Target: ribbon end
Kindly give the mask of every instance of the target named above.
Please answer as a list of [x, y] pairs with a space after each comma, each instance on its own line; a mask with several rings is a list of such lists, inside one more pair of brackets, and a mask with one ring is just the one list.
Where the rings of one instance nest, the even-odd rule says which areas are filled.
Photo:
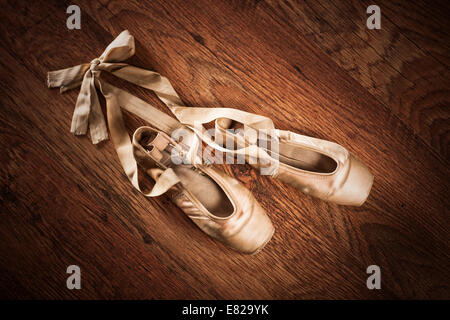
[[[103, 134], [96, 133], [98, 134], [91, 135], [91, 140], [94, 145], [98, 144], [103, 141], [108, 140], [109, 138], [107, 133], [105, 134], [101, 133]], [[70, 132], [74, 134], [75, 136], [79, 136], [86, 135], [87, 131], [87, 130], [78, 129], [76, 130], [71, 130]]]
[[46, 82], [48, 88], [51, 88], [50, 77], [49, 73], [47, 73], [47, 77]]
[[47, 73], [47, 77], [46, 82], [48, 88], [54, 88], [58, 86], [59, 85], [55, 84], [53, 73], [53, 71], [52, 73], [51, 71]]
[[72, 134], [73, 132], [73, 134], [78, 136], [81, 135], [85, 135], [86, 133], [87, 132], [77, 131], [71, 131]]
[[[72, 123], [70, 131], [72, 133], [75, 135], [85, 135], [87, 132], [87, 124], [88, 124], [86, 120], [82, 121], [79, 120], [80, 117], [74, 114], [74, 117], [72, 119]], [[80, 118], [83, 119], [83, 117]]]
[[68, 90], [68, 88], [60, 83], [60, 82], [55, 74], [56, 73], [51, 71], [47, 73], [47, 77], [46, 82], [48, 88], [54, 88], [59, 87], [60, 91], [60, 93], [62, 93]]
[[96, 145], [103, 141], [105, 141], [109, 139], [107, 135], [106, 136], [96, 137], [91, 137], [91, 140], [94, 145]]

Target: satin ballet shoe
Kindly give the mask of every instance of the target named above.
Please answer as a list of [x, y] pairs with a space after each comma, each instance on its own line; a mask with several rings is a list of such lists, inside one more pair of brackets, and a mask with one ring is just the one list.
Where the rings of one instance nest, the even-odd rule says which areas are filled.
[[155, 194], [167, 193], [171, 200], [205, 233], [238, 251], [249, 254], [254, 254], [260, 251], [271, 238], [274, 232], [274, 227], [263, 209], [258, 203], [249, 190], [233, 178], [228, 176], [214, 166], [184, 164], [182, 162], [189, 147], [181, 143], [177, 143], [166, 134], [151, 127], [140, 127], [135, 132], [132, 139], [134, 157], [139, 167], [156, 181], [152, 191]]
[[[86, 63], [68, 68], [49, 72], [47, 76], [47, 85], [51, 88], [60, 88], [61, 92], [80, 87], [80, 92], [78, 96], [72, 120], [71, 132], [77, 135], [84, 135], [89, 130], [93, 144], [108, 139], [108, 131], [126, 176], [134, 187], [146, 197], [155, 197], [167, 193], [175, 204], [179, 206], [201, 230], [236, 250], [250, 254], [258, 253], [271, 238], [274, 232], [274, 227], [264, 211], [249, 191], [237, 181], [212, 166], [176, 164], [171, 158], [172, 151], [179, 151], [182, 159], [196, 160], [195, 148], [195, 141], [200, 142], [191, 131], [178, 121], [151, 105], [127, 92], [112, 85], [102, 79], [101, 74], [107, 72], [137, 85], [154, 91], [161, 101], [171, 109], [182, 105], [181, 99], [166, 78], [153, 71], [147, 70], [123, 63], [135, 53], [134, 38], [126, 29], [111, 42], [100, 56]], [[139, 128], [131, 140], [123, 121], [122, 108], [145, 120], [156, 130], [149, 127]], [[155, 182], [150, 190], [141, 186], [139, 177], [140, 169], [145, 170]], [[186, 129], [190, 133], [183, 144], [175, 143], [169, 136], [179, 129]], [[106, 101], [107, 121], [105, 121], [96, 89], [103, 95]], [[195, 164], [200, 162], [191, 161]]]
[[[358, 206], [362, 205], [369, 195], [373, 182], [373, 176], [365, 165], [343, 147], [335, 143], [282, 130], [276, 130], [278, 145], [277, 153], [267, 148], [263, 149], [274, 158], [279, 160], [276, 169], [272, 172], [271, 176], [291, 185], [305, 193], [336, 204]], [[272, 138], [269, 132], [265, 142], [258, 140], [252, 142], [247, 139], [244, 131], [235, 129], [239, 127], [238, 123], [223, 118], [216, 120], [215, 126], [217, 133], [226, 139], [231, 137], [239, 148], [245, 148], [251, 144], [262, 145], [269, 145]], [[261, 161], [248, 162], [260, 171], [262, 167]]]
[[[272, 120], [266, 117], [230, 108], [201, 108], [177, 107], [172, 110], [179, 120], [193, 129], [200, 138], [214, 149], [228, 153], [244, 155], [247, 162], [257, 169], [261, 170], [261, 174], [269, 175], [291, 185], [305, 193], [336, 204], [358, 206], [362, 205], [369, 195], [373, 182], [373, 176], [365, 165], [343, 147], [335, 143], [286, 131], [275, 129]], [[214, 137], [207, 133], [202, 125], [215, 120], [215, 128]], [[231, 148], [226, 146], [231, 139]]]

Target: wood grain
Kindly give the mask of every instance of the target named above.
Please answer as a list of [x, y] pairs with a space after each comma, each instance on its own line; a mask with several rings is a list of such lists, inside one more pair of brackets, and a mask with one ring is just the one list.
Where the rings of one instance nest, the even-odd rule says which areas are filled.
[[[79, 1], [82, 12], [82, 29], [74, 32], [65, 28], [67, 1], [49, 1], [40, 4], [2, 1], [1, 85], [0, 142], [2, 149], [0, 247], [0, 294], [2, 298], [88, 299], [134, 298], [139, 299], [286, 299], [323, 298], [328, 299], [449, 298], [449, 192], [448, 141], [449, 123], [448, 30], [442, 10], [447, 6], [444, 1], [421, 11], [422, 2], [401, 4], [404, 10], [397, 14], [396, 4], [381, 2], [382, 30], [365, 30], [365, 2], [353, 1], [314, 2], [240, 1]], [[132, 189], [125, 177], [110, 141], [94, 147], [88, 137], [74, 137], [69, 130], [77, 89], [62, 95], [45, 87], [45, 72], [93, 60], [126, 27], [137, 39], [137, 49], [130, 63], [158, 71], [169, 78], [187, 106], [234, 107], [272, 117], [277, 127], [338, 142], [348, 148], [369, 166], [376, 179], [369, 200], [360, 208], [337, 206], [304, 195], [287, 185], [259, 175], [248, 166], [224, 166], [225, 170], [245, 184], [267, 211], [277, 230], [271, 242], [257, 256], [240, 255], [206, 236], [166, 198], [146, 199]], [[366, 289], [366, 268], [375, 263], [382, 269], [382, 290], [373, 291]], [[82, 269], [82, 290], [66, 289], [66, 267], [77, 263]], [[121, 86], [168, 112], [152, 93], [120, 82]], [[126, 115], [127, 127], [132, 130], [143, 121]], [[418, 29], [423, 20], [427, 28]]]
[[[380, 102], [386, 106], [420, 137], [444, 158], [448, 160], [448, 133], [450, 129], [450, 108], [448, 108], [450, 80], [448, 65], [449, 52], [447, 48], [450, 41], [450, 28], [446, 25], [442, 25], [438, 12], [440, 7], [450, 13], [448, 4], [431, 6], [415, 1], [378, 1], [382, 15], [382, 28], [373, 32], [368, 32], [365, 22], [366, 16], [366, 8], [373, 3], [369, 1], [307, 1], [270, 1], [265, 5], [273, 10], [267, 10], [273, 17], [286, 22], [296, 34], [301, 34], [324, 50], [334, 61], [373, 95]], [[429, 9], [429, 16], [423, 16], [424, 6]], [[410, 28], [406, 30], [402, 22]], [[427, 32], [422, 34], [425, 25]]]

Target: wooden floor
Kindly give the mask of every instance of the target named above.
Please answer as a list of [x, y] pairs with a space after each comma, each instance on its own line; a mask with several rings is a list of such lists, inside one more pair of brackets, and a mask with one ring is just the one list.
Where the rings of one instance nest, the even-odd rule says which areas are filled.
[[[375, 1], [381, 8], [381, 30], [368, 30], [366, 9], [373, 1], [366, 0], [326, 1], [224, 1], [117, 1], [77, 1], [81, 9], [81, 30], [66, 29], [66, 9], [73, 1], [1, 1], [0, 143], [1, 148], [0, 287], [0, 298], [87, 299], [133, 298], [144, 299], [324, 299], [450, 298], [449, 188], [450, 128], [450, 38], [449, 1]], [[368, 166], [376, 178], [369, 200], [360, 208], [340, 206], [313, 199], [276, 180], [261, 176], [248, 166], [232, 166], [225, 169], [251, 189], [272, 220], [277, 230], [271, 242], [256, 256], [241, 255], [206, 236], [167, 198], [147, 199], [134, 191], [123, 173], [110, 140], [95, 147], [87, 136], [77, 138], [68, 132], [78, 89], [62, 94], [46, 87], [46, 72], [91, 61], [125, 28], [137, 39], [136, 55], [130, 63], [167, 75], [187, 106], [233, 107], [271, 117], [277, 128], [335, 141], [349, 149]], [[81, 266], [82, 290], [66, 289], [66, 267], [73, 264]], [[366, 289], [366, 268], [373, 264], [381, 267], [381, 290]], [[167, 112], [149, 91], [125, 87]], [[126, 121], [130, 131], [143, 122], [128, 115]]]

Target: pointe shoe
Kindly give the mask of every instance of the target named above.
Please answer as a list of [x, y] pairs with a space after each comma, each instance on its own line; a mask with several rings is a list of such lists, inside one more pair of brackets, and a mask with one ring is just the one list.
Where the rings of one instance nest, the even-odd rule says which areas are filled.
[[[279, 160], [271, 176], [291, 185], [306, 194], [331, 202], [342, 205], [360, 206], [364, 203], [370, 192], [373, 182], [373, 176], [365, 165], [343, 147], [335, 143], [282, 130], [277, 130], [278, 148], [276, 152], [263, 148], [266, 153]], [[261, 145], [270, 145], [271, 136], [269, 132], [265, 143], [254, 139], [251, 143], [242, 130], [229, 130], [240, 126], [237, 123], [228, 119], [221, 118], [216, 120], [215, 126], [216, 130], [216, 137], [223, 139], [232, 138], [238, 148], [245, 148], [252, 144]], [[247, 156], [247, 161], [255, 168], [260, 170], [263, 166], [260, 161], [250, 161]]]
[[[139, 190], [136, 173], [137, 168], [131, 150], [131, 142], [123, 124], [120, 108], [122, 107], [146, 120], [153, 126], [166, 132], [171, 132], [179, 127], [179, 122], [134, 96], [110, 85], [101, 79], [100, 72], [107, 72], [145, 88], [152, 90], [177, 118], [181, 123], [192, 127], [215, 120], [217, 132], [235, 140], [239, 148], [253, 152], [246, 160], [255, 167], [262, 169], [260, 154], [271, 164], [276, 163], [272, 175], [308, 194], [334, 203], [360, 206], [369, 195], [373, 180], [373, 176], [366, 167], [343, 147], [331, 142], [275, 129], [273, 123], [269, 118], [230, 108], [197, 108], [185, 107], [168, 79], [155, 72], [121, 63], [135, 53], [134, 37], [125, 29], [106, 49], [101, 56], [88, 63], [48, 73], [47, 81], [48, 87], [59, 87], [62, 92], [81, 86], [73, 116], [71, 132], [77, 135], [85, 134], [89, 126], [92, 142], [97, 143], [108, 138], [107, 129], [95, 88], [98, 87], [107, 101], [108, 119], [112, 139], [122, 165], [131, 183]], [[242, 124], [252, 129], [261, 129], [268, 130], [270, 138], [279, 139], [279, 150], [276, 152], [260, 147], [257, 140], [249, 140], [227, 131], [232, 128], [233, 122]], [[206, 142], [218, 150], [224, 149], [203, 135], [203, 129], [194, 131]], [[154, 196], [165, 192], [164, 184], [160, 183], [148, 196]], [[163, 176], [167, 179], [172, 178], [176, 180], [177, 176], [170, 170]], [[233, 179], [224, 177], [223, 181], [229, 181], [229, 185], [234, 185]], [[239, 153], [239, 150], [225, 150], [225, 152]], [[209, 175], [213, 181], [214, 172]], [[213, 169], [199, 169], [205, 171]], [[230, 220], [236, 219], [230, 216]]]
[[140, 127], [135, 131], [132, 141], [134, 157], [139, 167], [152, 177], [160, 186], [165, 184], [161, 179], [167, 170], [175, 174], [178, 183], [173, 184], [166, 192], [173, 202], [205, 233], [238, 251], [249, 254], [254, 254], [260, 251], [271, 238], [274, 232], [274, 228], [269, 218], [248, 189], [247, 189], [236, 180], [214, 167], [205, 165], [194, 165], [180, 163], [189, 148], [181, 143], [177, 143], [166, 134], [150, 127]]
[[[212, 167], [200, 165], [178, 165], [171, 161], [171, 150], [180, 149], [181, 155], [184, 148], [181, 144], [177, 144], [164, 133], [173, 134], [176, 129], [185, 128], [180, 122], [142, 100], [104, 81], [100, 75], [107, 72], [137, 85], [154, 91], [158, 97], [170, 110], [182, 106], [182, 101], [168, 80], [155, 72], [123, 63], [135, 53], [134, 37], [126, 29], [111, 42], [100, 56], [87, 63], [64, 69], [49, 72], [47, 76], [47, 85], [51, 88], [60, 88], [61, 92], [80, 87], [80, 92], [78, 96], [72, 120], [71, 132], [77, 135], [85, 135], [89, 127], [92, 142], [96, 144], [109, 138], [107, 128], [98, 97], [96, 87], [106, 99], [107, 121], [111, 139], [125, 173], [134, 188], [147, 197], [154, 197], [167, 193], [178, 206], [206, 233], [239, 251], [251, 254], [259, 252], [270, 239], [274, 231], [272, 223], [249, 191], [237, 181]], [[146, 121], [161, 132], [146, 126], [136, 131], [131, 142], [123, 120], [121, 108], [125, 109]], [[151, 190], [143, 190], [139, 182], [139, 168], [143, 169], [152, 177], [155, 182]], [[193, 145], [188, 142], [189, 147], [186, 156], [195, 156]]]
[[[272, 120], [266, 117], [230, 108], [201, 108], [177, 107], [172, 109], [174, 113], [181, 122], [191, 127], [201, 139], [214, 149], [228, 153], [245, 155], [246, 161], [255, 168], [267, 171], [260, 173], [269, 175], [293, 186], [306, 194], [331, 202], [343, 205], [361, 206], [369, 195], [373, 182], [373, 176], [365, 165], [341, 146], [335, 143], [286, 131], [275, 129]], [[201, 125], [215, 120], [215, 126], [214, 139]], [[231, 140], [231, 148], [222, 147]]]

